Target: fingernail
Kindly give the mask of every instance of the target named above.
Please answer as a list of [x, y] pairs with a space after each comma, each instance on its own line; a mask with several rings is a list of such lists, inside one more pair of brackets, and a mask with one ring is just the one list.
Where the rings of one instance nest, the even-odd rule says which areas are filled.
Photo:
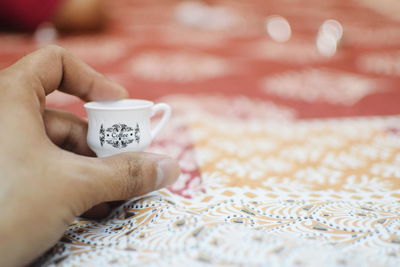
[[129, 97], [129, 95], [126, 89], [121, 86], [117, 85], [116, 85], [110, 90], [109, 91], [110, 97], [112, 97], [116, 99], [121, 99]]
[[109, 84], [109, 85], [105, 93], [109, 95], [105, 96], [108, 98], [115, 99], [121, 99], [128, 98], [129, 96], [129, 94], [127, 90], [116, 81], [112, 79], [109, 77], [105, 77]]
[[129, 97], [129, 93], [128, 92], [125, 88], [121, 87], [119, 87], [118, 92], [118, 97], [121, 98], [127, 98]]
[[117, 86], [113, 86], [115, 87], [110, 87], [105, 90], [100, 92], [96, 92], [96, 94], [95, 96], [91, 96], [90, 99], [94, 101], [105, 101], [122, 99], [130, 97], [129, 96], [128, 92], [123, 87]]
[[174, 183], [179, 176], [180, 175], [180, 171], [179, 166], [176, 161], [177, 160], [169, 159], [162, 159], [158, 164], [157, 169], [157, 173], [156, 188], [161, 188], [165, 187]]

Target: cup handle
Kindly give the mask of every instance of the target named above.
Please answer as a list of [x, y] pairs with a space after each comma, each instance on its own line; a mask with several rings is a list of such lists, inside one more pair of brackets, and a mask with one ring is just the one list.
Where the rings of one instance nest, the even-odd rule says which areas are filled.
[[161, 111], [163, 112], [163, 115], [161, 119], [158, 123], [152, 131], [151, 129], [151, 140], [152, 140], [158, 135], [160, 131], [164, 126], [169, 119], [171, 115], [171, 110], [170, 106], [164, 103], [158, 103], [153, 106], [151, 110], [152, 110], [152, 112], [151, 117], [155, 115], [157, 113]]

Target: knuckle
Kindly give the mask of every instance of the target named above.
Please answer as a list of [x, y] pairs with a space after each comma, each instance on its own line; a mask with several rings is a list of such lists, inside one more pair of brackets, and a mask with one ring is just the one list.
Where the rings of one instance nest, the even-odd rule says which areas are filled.
[[157, 173], [156, 165], [154, 162], [150, 161], [144, 159], [139, 156], [132, 156], [128, 154], [123, 155], [123, 161], [125, 166], [124, 181], [124, 195], [130, 196], [146, 193], [144, 192], [150, 191], [149, 184], [152, 185], [149, 181], [153, 180]]
[[65, 58], [69, 57], [69, 53], [66, 49], [62, 47], [57, 45], [51, 44], [52, 45], [48, 45], [40, 49], [38, 55], [42, 55], [43, 58], [51, 59], [53, 60], [49, 62], [62, 62], [64, 59]]
[[42, 50], [48, 53], [50, 53], [58, 55], [62, 55], [66, 53], [66, 51], [63, 47], [53, 44], [49, 44], [51, 45], [48, 45], [42, 48]]
[[66, 120], [71, 122], [72, 124], [72, 126], [86, 129], [87, 127], [87, 121], [83, 119], [75, 114], [68, 112], [64, 112], [63, 115], [64, 115]]
[[140, 164], [137, 159], [133, 159], [127, 155], [123, 155], [124, 159], [123, 161], [126, 167], [126, 174], [127, 178], [134, 178], [138, 177], [142, 175], [142, 172]]

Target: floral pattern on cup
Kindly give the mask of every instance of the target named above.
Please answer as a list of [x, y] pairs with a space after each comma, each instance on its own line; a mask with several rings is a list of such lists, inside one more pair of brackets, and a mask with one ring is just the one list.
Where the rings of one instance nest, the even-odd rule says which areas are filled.
[[127, 124], [119, 123], [105, 129], [102, 123], [99, 134], [99, 139], [102, 147], [106, 143], [111, 145], [115, 148], [124, 148], [135, 141], [138, 145], [140, 142], [140, 128], [137, 122], [135, 128], [127, 126]]

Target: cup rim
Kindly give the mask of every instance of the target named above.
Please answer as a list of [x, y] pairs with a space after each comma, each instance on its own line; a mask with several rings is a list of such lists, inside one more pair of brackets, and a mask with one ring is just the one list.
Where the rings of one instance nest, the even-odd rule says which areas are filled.
[[[130, 98], [132, 99], [124, 99], [108, 101], [96, 101], [88, 102], [83, 105], [85, 109], [90, 110], [101, 110], [112, 111], [131, 110], [135, 110], [149, 108], [153, 106], [154, 102], [148, 100], [140, 99], [134, 99]], [[107, 104], [109, 105], [112, 103], [117, 103], [120, 102], [124, 102], [132, 103], [131, 106], [128, 105], [130, 104], [125, 104], [125, 106], [107, 106]], [[134, 105], [132, 102], [136, 102], [135, 103]]]

